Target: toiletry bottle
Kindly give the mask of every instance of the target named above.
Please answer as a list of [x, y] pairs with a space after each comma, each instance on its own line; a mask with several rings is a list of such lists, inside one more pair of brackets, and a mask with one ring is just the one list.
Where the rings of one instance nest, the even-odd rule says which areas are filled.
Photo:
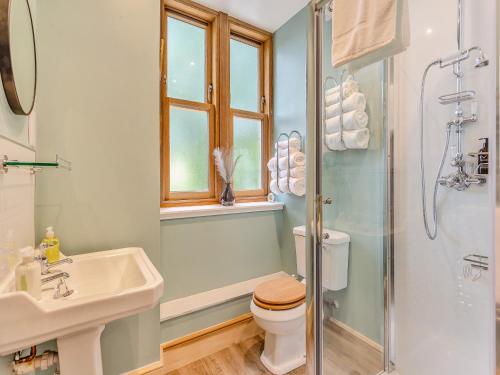
[[42, 242], [42, 244], [46, 245], [45, 250], [45, 254], [47, 258], [48, 263], [52, 263], [59, 260], [60, 255], [59, 244], [59, 239], [55, 235], [52, 227], [48, 227], [46, 230], [46, 235]]
[[17, 291], [26, 291], [36, 299], [39, 300], [41, 297], [41, 271], [40, 264], [34, 261], [34, 255], [24, 255], [22, 258], [22, 262], [18, 265], [15, 272], [16, 288]]
[[484, 175], [488, 174], [489, 170], [488, 166], [489, 158], [488, 151], [489, 153], [489, 139], [487, 138], [481, 138], [478, 140], [482, 140], [484, 141], [483, 146], [479, 151], [478, 160], [478, 174], [480, 174]]

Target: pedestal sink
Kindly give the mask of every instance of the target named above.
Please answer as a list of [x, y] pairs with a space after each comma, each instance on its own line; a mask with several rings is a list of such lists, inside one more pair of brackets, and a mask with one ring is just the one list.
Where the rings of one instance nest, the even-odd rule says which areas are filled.
[[57, 338], [61, 375], [102, 375], [100, 336], [106, 323], [147, 310], [155, 306], [163, 292], [163, 280], [142, 249], [138, 248], [121, 249], [85, 254], [72, 257], [74, 263], [62, 265], [56, 269], [69, 273], [70, 278], [66, 280], [68, 287], [75, 291], [67, 297], [54, 299], [54, 289], [43, 289], [41, 300], [37, 301], [25, 292], [4, 292], [0, 294], [0, 355], [5, 355], [53, 339]]

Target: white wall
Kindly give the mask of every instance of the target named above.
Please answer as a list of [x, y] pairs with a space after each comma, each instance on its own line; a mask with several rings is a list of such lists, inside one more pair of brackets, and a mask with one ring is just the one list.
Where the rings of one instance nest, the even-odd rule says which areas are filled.
[[[13, 240], [17, 247], [22, 247], [34, 244], [34, 176], [25, 170], [11, 170], [6, 174], [0, 174], [0, 245], [4, 242], [9, 232], [13, 234]], [[0, 156], [8, 155], [9, 159], [16, 159], [24, 161], [30, 161], [34, 160], [35, 152], [8, 140], [0, 137]]]
[[[418, 104], [421, 77], [426, 65], [438, 57], [444, 57], [456, 51], [456, 32], [457, 0], [410, 0], [411, 46], [408, 51], [396, 58], [393, 97], [399, 111], [395, 114], [396, 174], [396, 228], [395, 247], [396, 339], [395, 356], [396, 366], [402, 375], [471, 374], [493, 374], [494, 351], [493, 340], [494, 331], [493, 274], [487, 271], [478, 282], [464, 280], [462, 256], [471, 253], [478, 253], [493, 257], [493, 223], [495, 183], [493, 177], [486, 186], [474, 186], [464, 192], [440, 188], [439, 203], [439, 235], [435, 241], [428, 240], [424, 231], [420, 199]], [[473, 70], [471, 62], [466, 63], [466, 88], [476, 90], [480, 106], [479, 121], [467, 127], [465, 133], [465, 152], [479, 151], [481, 143], [476, 139], [489, 136], [491, 147], [495, 145], [495, 32], [495, 0], [465, 0], [465, 47], [480, 45], [490, 58], [490, 67]], [[428, 197], [432, 196], [432, 181], [435, 177], [445, 140], [445, 123], [453, 118], [453, 106], [442, 106], [437, 101], [437, 96], [455, 91], [455, 80], [450, 71], [437, 68], [430, 73], [427, 88], [425, 153], [427, 165]], [[449, 157], [444, 174], [450, 173]], [[456, 150], [453, 140], [450, 155]], [[496, 170], [490, 165], [491, 174]]]

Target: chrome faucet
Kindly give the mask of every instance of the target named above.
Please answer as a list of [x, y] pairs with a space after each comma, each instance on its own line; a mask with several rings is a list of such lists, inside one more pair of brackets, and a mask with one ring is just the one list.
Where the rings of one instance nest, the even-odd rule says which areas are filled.
[[68, 273], [64, 272], [57, 273], [42, 279], [41, 284], [43, 285], [56, 280], [60, 280], [55, 288], [55, 290], [53, 298], [56, 299], [64, 297], [71, 295], [74, 291], [67, 286], [65, 280], [70, 277]]
[[64, 272], [61, 272], [41, 279], [41, 284], [44, 285], [55, 280], [61, 279], [62, 280], [70, 277], [68, 273]]
[[41, 255], [35, 258], [40, 263], [41, 269], [41, 274], [43, 275], [47, 275], [51, 269], [62, 264], [69, 264], [74, 262], [71, 258], [65, 258], [55, 262], [49, 263], [46, 256], [45, 255]]

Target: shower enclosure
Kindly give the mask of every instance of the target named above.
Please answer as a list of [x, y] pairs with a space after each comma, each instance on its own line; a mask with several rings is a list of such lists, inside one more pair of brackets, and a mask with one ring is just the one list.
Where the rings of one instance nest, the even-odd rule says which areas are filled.
[[[479, 3], [472, 0], [408, 0], [410, 12], [411, 44], [407, 51], [397, 56], [354, 70], [348, 67], [332, 68], [331, 57], [332, 1], [320, 0], [311, 4], [310, 48], [308, 74], [308, 155], [316, 157], [308, 159], [308, 222], [312, 223], [308, 267], [307, 319], [307, 373], [317, 375], [373, 375], [391, 373], [402, 375], [472, 374], [491, 375], [495, 373], [495, 280], [492, 270], [495, 257], [494, 237], [496, 149], [496, 39], [489, 30], [496, 29], [496, 1], [486, 0]], [[325, 92], [349, 77], [358, 83], [359, 91], [365, 96], [370, 140], [367, 149], [333, 150], [325, 144]], [[322, 286], [323, 255], [322, 244], [326, 228], [350, 235], [348, 286], [341, 290], [325, 290]], [[430, 69], [426, 78], [425, 99], [419, 107], [422, 75], [431, 62], [444, 69]], [[477, 174], [485, 155], [489, 158], [486, 173]], [[422, 155], [420, 139], [420, 109], [424, 125]], [[488, 154], [484, 151], [482, 138], [490, 139]], [[433, 205], [435, 182], [439, 185]], [[437, 221], [437, 235], [433, 227], [435, 217]], [[428, 214], [423, 216], [423, 207], [427, 207]], [[421, 156], [425, 168], [421, 171]]]

